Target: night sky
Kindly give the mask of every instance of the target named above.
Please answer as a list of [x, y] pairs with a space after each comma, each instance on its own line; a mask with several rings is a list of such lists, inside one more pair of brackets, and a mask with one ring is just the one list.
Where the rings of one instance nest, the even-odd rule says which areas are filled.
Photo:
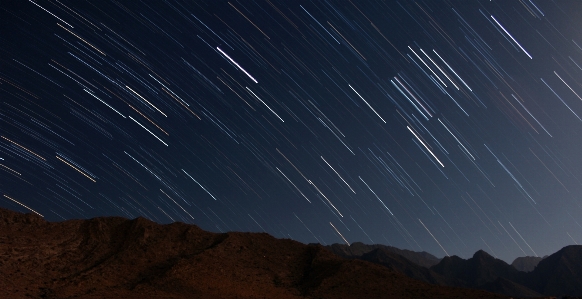
[[261, 232], [306, 243], [379, 243], [417, 251], [427, 251], [437, 256], [456, 255], [467, 258], [480, 248], [510, 263], [515, 257], [551, 254], [566, 245], [582, 243], [582, 5], [579, 1], [529, 0], [477, 1], [292, 1], [270, 0], [242, 1], [121, 1], [7, 0], [0, 9], [0, 207], [39, 214], [51, 221], [108, 216], [145, 217], [159, 223], [186, 222], [214, 232], [239, 231]]

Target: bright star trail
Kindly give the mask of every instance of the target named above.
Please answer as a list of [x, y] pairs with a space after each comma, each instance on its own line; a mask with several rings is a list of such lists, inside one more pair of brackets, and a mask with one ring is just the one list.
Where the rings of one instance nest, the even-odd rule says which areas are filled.
[[51, 221], [102, 216], [144, 217], [160, 223], [187, 222], [215, 232], [238, 231], [267, 232], [276, 237], [323, 244], [379, 241], [399, 248], [468, 257], [481, 248], [509, 262], [519, 255], [548, 255], [569, 244], [582, 243], [582, 171], [582, 4], [573, 0], [390, 1], [372, 0], [285, 1], [281, 0], [231, 1], [110, 1], [31, 0], [3, 2], [0, 13], [0, 207], [38, 214]]

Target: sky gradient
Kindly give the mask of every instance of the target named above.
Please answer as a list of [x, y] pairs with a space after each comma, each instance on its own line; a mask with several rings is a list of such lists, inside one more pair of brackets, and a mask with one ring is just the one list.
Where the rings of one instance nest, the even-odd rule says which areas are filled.
[[582, 4], [578, 1], [277, 1], [89, 1], [29, 0], [7, 2], [0, 9], [0, 207], [39, 214], [51, 221], [107, 216], [144, 217], [160, 223], [186, 222], [214, 232], [239, 231], [261, 232], [306, 243], [380, 243], [407, 249], [468, 258], [479, 248], [509, 262], [519, 256], [548, 255], [567, 245], [582, 242], [582, 138]]

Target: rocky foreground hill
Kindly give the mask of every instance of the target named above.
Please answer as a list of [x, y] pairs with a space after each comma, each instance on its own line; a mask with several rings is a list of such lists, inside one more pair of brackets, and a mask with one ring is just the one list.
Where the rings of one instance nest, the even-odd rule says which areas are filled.
[[306, 245], [289, 239], [277, 239], [265, 233], [212, 233], [204, 231], [196, 226], [179, 223], [161, 225], [142, 218], [130, 220], [117, 217], [108, 217], [51, 223], [34, 214], [22, 214], [0, 208], [0, 298], [242, 298], [501, 298], [507, 297], [480, 290], [436, 285], [413, 279], [395, 270], [370, 262], [339, 257], [319, 245]]

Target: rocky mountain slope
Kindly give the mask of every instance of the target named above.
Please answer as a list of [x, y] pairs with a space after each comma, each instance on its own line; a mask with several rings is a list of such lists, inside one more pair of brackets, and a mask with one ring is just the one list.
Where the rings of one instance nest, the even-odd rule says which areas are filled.
[[109, 217], [49, 223], [36, 215], [18, 213], [0, 208], [0, 298], [221, 298], [465, 298], [508, 298], [481, 290], [440, 286], [419, 281], [383, 266], [360, 260], [347, 260], [336, 255], [319, 245], [307, 245], [287, 239], [277, 239], [265, 233], [209, 233], [195, 226], [181, 223], [161, 225], [142, 218], [130, 220], [116, 217]]

